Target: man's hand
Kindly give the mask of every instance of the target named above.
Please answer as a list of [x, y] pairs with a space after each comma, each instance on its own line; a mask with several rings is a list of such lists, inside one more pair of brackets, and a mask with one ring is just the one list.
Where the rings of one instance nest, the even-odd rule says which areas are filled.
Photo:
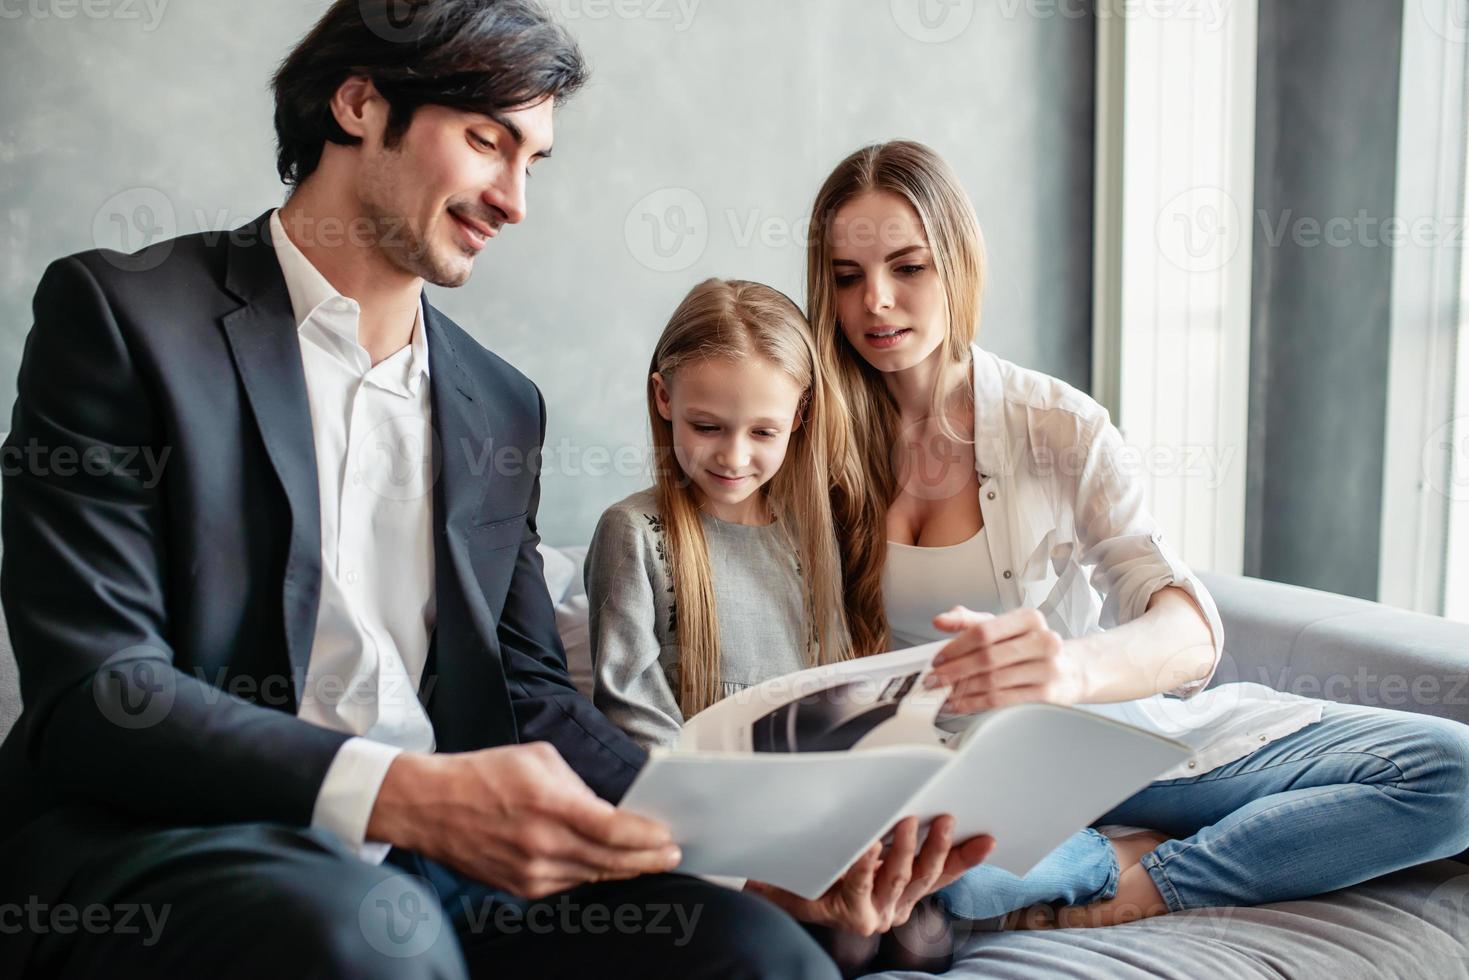
[[994, 847], [994, 839], [988, 836], [972, 837], [956, 847], [950, 846], [954, 820], [946, 814], [933, 821], [922, 849], [916, 853], [917, 817], [907, 817], [893, 828], [891, 845], [884, 851], [881, 841], [875, 842], [829, 890], [816, 900], [808, 900], [772, 885], [751, 880], [745, 889], [766, 897], [797, 919], [868, 936], [884, 932], [907, 921], [917, 901], [957, 879], [965, 870], [982, 862]]
[[417, 852], [497, 888], [525, 898], [538, 898], [588, 882], [624, 878], [670, 870], [680, 861], [680, 853], [663, 824], [619, 810], [595, 795], [549, 744], [540, 742], [452, 754], [401, 753], [392, 763], [380, 789], [367, 828], [367, 840], [385, 841]]

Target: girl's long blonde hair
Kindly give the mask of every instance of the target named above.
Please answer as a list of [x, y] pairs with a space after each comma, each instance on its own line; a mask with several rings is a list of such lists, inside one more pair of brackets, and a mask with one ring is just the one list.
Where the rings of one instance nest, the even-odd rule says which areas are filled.
[[[710, 279], [693, 288], [672, 315], [653, 352], [647, 396], [654, 452], [656, 493], [674, 588], [679, 664], [678, 702], [686, 719], [720, 699], [719, 634], [708, 549], [692, 484], [678, 463], [673, 448], [673, 426], [659, 413], [652, 373], [657, 373], [671, 387], [684, 365], [708, 359], [744, 360], [758, 357], [791, 377], [803, 392], [798, 411], [800, 423], [792, 434], [784, 463], [774, 477], [758, 492], [765, 493], [772, 513], [790, 537], [803, 576], [808, 627], [807, 658], [812, 665], [850, 659], [851, 651], [841, 590], [841, 561], [832, 518], [828, 466], [832, 434], [842, 435], [840, 410], [834, 411], [830, 388], [823, 380], [811, 331], [799, 308], [779, 291], [756, 282]], [[811, 656], [814, 643], [820, 656]]]
[[[881, 376], [848, 342], [837, 319], [832, 237], [832, 219], [846, 203], [867, 192], [886, 192], [898, 195], [913, 208], [922, 224], [947, 301], [948, 331], [942, 349], [945, 365], [967, 364], [979, 326], [985, 271], [984, 240], [971, 202], [948, 164], [929, 147], [910, 140], [864, 146], [841, 162], [824, 183], [813, 206], [807, 255], [808, 314], [823, 369], [846, 407], [847, 430], [833, 440], [848, 450], [833, 460], [833, 509], [840, 531], [846, 610], [854, 649], [858, 656], [881, 652], [888, 648], [889, 632], [880, 586], [887, 550], [886, 513], [898, 493], [893, 452], [900, 414]], [[942, 384], [935, 386], [931, 412], [947, 436], [965, 442], [948, 424]]]

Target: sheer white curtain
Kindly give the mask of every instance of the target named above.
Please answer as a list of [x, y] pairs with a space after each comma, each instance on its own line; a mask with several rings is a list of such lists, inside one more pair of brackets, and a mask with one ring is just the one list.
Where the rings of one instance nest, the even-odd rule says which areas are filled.
[[1238, 574], [1243, 564], [1250, 318], [1257, 28], [1257, 0], [1238, 0], [1213, 7], [1195, 3], [1134, 4], [1123, 0], [1102, 0], [1099, 9], [1097, 192], [1093, 387], [1122, 432], [1145, 483], [1152, 511], [1185, 560], [1194, 567]]
[[1404, 13], [1395, 212], [1400, 234], [1385, 242], [1393, 248], [1391, 339], [1380, 550], [1379, 597], [1385, 603], [1469, 622], [1469, 395], [1469, 327], [1465, 326], [1466, 303], [1466, 182], [1469, 178], [1469, 98], [1466, 93], [1469, 41], [1469, 0], [1405, 0]]

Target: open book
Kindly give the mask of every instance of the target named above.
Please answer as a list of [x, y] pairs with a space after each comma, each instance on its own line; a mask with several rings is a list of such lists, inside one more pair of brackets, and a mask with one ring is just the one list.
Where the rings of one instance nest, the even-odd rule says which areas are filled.
[[1036, 702], [964, 716], [940, 716], [948, 688], [925, 689], [923, 681], [944, 641], [905, 650], [801, 671], [741, 691], [689, 719], [675, 748], [655, 750], [620, 804], [623, 808], [668, 823], [683, 852], [679, 872], [752, 878], [773, 884], [807, 898], [818, 898], [868, 848], [904, 816], [917, 815], [923, 826], [945, 812], [956, 817], [954, 841], [989, 833], [997, 843], [987, 862], [1022, 877], [1056, 846], [1191, 754], [1186, 745], [1082, 710]]

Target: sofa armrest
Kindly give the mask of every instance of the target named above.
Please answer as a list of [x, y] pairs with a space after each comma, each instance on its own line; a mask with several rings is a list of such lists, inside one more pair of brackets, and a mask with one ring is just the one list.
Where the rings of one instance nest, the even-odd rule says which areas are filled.
[[1469, 724], [1469, 626], [1364, 600], [1254, 578], [1206, 573], [1200, 575], [1219, 607], [1225, 634], [1225, 653], [1211, 686], [1232, 680], [1255, 681], [1275, 689], [1331, 701], [1397, 709], [1445, 717]]

